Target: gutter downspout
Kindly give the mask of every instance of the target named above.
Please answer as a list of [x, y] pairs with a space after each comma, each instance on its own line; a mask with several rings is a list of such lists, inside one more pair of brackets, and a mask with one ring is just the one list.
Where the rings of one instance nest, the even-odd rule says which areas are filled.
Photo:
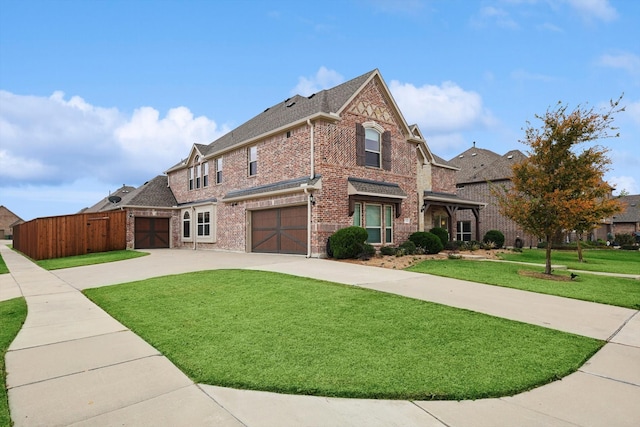
[[197, 218], [196, 217], [195, 206], [192, 207], [191, 226], [191, 231], [193, 238], [193, 251], [197, 250], [197, 235], [196, 237], [197, 226], [196, 222]]
[[315, 167], [314, 160], [315, 154], [314, 131], [315, 127], [313, 123], [312, 123], [310, 119], [307, 119], [307, 124], [309, 125], [310, 129], [310, 179], [314, 179], [315, 177]]
[[308, 193], [307, 184], [303, 184], [303, 190], [307, 198], [307, 253], [306, 258], [311, 258], [311, 231], [312, 213], [311, 209], [312, 209], [311, 197], [312, 193]]
[[[309, 193], [305, 184], [304, 191], [307, 196], [307, 253], [306, 257], [310, 259], [312, 250], [311, 247], [311, 239], [312, 235], [311, 231], [312, 221], [312, 212], [311, 193]], [[307, 124], [310, 128], [310, 172], [309, 176], [311, 180], [315, 178], [315, 165], [314, 161], [315, 153], [315, 143], [314, 139], [315, 135], [315, 127], [311, 120], [307, 118]]]

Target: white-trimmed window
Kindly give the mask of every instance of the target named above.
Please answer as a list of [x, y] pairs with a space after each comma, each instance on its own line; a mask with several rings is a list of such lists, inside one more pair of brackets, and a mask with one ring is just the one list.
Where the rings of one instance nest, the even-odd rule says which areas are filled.
[[257, 146], [253, 146], [248, 148], [248, 174], [249, 176], [253, 176], [257, 175], [257, 165], [258, 167], [257, 160]]
[[367, 166], [380, 168], [381, 166], [380, 162], [381, 158], [381, 134], [376, 129], [372, 128], [365, 128], [365, 165]]
[[196, 183], [195, 188], [198, 189], [201, 187], [201, 169], [200, 165], [196, 165], [198, 166], [195, 166], [196, 179]]
[[191, 238], [191, 216], [189, 211], [184, 211], [182, 218], [182, 236], [183, 240], [190, 240]]
[[190, 167], [188, 170], [189, 186], [189, 190], [193, 190], [194, 188], [194, 167]]
[[211, 204], [184, 209], [182, 212], [182, 241], [192, 241], [208, 243], [216, 243], [216, 206]]
[[353, 221], [353, 225], [362, 227], [366, 229], [368, 234], [367, 243], [374, 244], [389, 244], [393, 243], [393, 227], [394, 209], [392, 205], [385, 204], [367, 203], [356, 202], [354, 206]]
[[216, 184], [218, 184], [222, 183], [223, 179], [223, 159], [224, 158], [220, 157], [215, 160]]
[[209, 162], [206, 162], [202, 164], [203, 174], [203, 187], [207, 187], [208, 186], [209, 176]]
[[355, 203], [354, 207], [353, 222], [353, 226], [361, 226], [362, 207], [362, 203]]
[[457, 227], [456, 240], [461, 241], [471, 241], [471, 221], [458, 221], [457, 223]]

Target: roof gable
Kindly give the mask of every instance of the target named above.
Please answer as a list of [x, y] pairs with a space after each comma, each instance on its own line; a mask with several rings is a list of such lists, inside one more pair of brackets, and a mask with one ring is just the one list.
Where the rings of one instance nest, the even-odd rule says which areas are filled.
[[618, 197], [620, 201], [623, 205], [623, 211], [615, 215], [614, 220], [615, 223], [627, 222], [631, 223], [635, 223], [640, 222], [640, 195], [630, 195]]
[[474, 146], [448, 161], [460, 169], [456, 175], [456, 183], [460, 184], [465, 183], [503, 180], [508, 179], [512, 176], [512, 168], [513, 164], [523, 160], [527, 157], [519, 150], [511, 150], [502, 156], [490, 150], [475, 147], [475, 143]]

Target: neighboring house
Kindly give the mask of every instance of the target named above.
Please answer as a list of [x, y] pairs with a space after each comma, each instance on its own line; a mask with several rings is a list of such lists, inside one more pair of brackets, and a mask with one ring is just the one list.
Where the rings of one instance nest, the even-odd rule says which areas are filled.
[[[210, 144], [194, 144], [187, 157], [150, 183], [125, 195], [117, 202], [102, 201], [99, 209], [128, 209], [130, 218], [129, 247], [164, 247], [213, 248], [231, 251], [304, 254], [313, 257], [326, 255], [327, 239], [338, 229], [353, 225], [364, 227], [368, 232], [368, 241], [375, 246], [397, 245], [406, 241], [411, 233], [438, 225], [453, 226], [458, 211], [470, 210], [477, 213], [484, 203], [461, 199], [455, 193], [455, 167], [431, 153], [425, 139], [416, 125], [408, 125], [377, 69], [335, 87], [307, 96], [296, 95], [274, 105]], [[168, 242], [158, 238], [142, 240], [142, 236], [154, 235], [149, 231], [167, 228]], [[156, 192], [164, 193], [149, 206], [147, 199]]]
[[527, 157], [518, 150], [513, 150], [503, 155], [484, 149], [476, 147], [474, 142], [474, 146], [452, 158], [449, 163], [458, 168], [456, 175], [456, 186], [457, 194], [462, 198], [486, 203], [486, 207], [479, 211], [480, 219], [477, 226], [477, 220], [468, 213], [462, 212], [458, 217], [456, 227], [456, 240], [472, 240], [474, 235], [476, 240], [480, 240], [488, 230], [500, 230], [505, 236], [505, 246], [514, 246], [518, 238], [522, 240], [523, 245], [528, 247], [537, 245], [539, 239], [525, 233], [521, 226], [501, 214], [495, 197], [491, 191], [491, 186], [511, 188], [512, 165]]
[[20, 217], [15, 214], [10, 210], [4, 206], [0, 204], [0, 239], [11, 238], [13, 235], [13, 227], [16, 225], [24, 222]]
[[611, 234], [633, 234], [637, 237], [640, 236], [640, 195], [629, 195], [618, 197], [623, 206], [623, 211], [612, 217], [613, 225], [610, 229]]

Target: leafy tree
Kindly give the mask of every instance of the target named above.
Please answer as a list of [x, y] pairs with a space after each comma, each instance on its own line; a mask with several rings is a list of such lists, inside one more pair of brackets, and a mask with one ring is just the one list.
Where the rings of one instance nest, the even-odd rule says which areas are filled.
[[542, 116], [534, 116], [543, 122], [541, 128], [535, 128], [527, 121], [524, 144], [530, 147], [529, 156], [523, 161], [513, 165], [512, 187], [493, 187], [502, 214], [520, 224], [524, 230], [547, 242], [545, 274], [551, 274], [551, 243], [555, 235], [563, 230], [590, 231], [603, 219], [620, 210], [620, 206], [617, 200], [610, 198], [611, 187], [602, 179], [610, 161], [607, 156], [608, 149], [597, 145], [579, 151], [576, 145], [601, 139], [619, 136], [612, 125], [614, 114], [625, 110], [619, 106], [622, 96], [616, 101], [611, 101], [609, 109], [599, 112], [579, 106], [570, 113], [560, 101], [554, 109], [550, 109]]

